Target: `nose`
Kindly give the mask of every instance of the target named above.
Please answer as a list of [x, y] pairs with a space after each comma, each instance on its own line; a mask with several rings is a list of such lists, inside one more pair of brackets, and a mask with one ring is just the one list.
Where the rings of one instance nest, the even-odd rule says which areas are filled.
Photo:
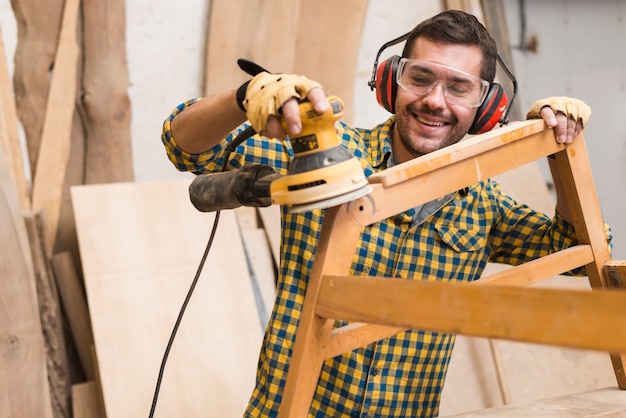
[[445, 107], [446, 102], [445, 95], [445, 84], [443, 80], [436, 80], [430, 87], [423, 99], [427, 103], [429, 107], [434, 108], [440, 108]]

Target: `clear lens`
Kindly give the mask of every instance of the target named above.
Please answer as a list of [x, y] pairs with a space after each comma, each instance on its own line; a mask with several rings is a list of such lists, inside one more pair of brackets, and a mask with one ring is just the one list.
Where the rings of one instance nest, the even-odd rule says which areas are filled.
[[465, 107], [479, 107], [485, 99], [490, 83], [478, 77], [444, 65], [421, 60], [401, 58], [397, 72], [397, 83], [406, 90], [418, 95], [425, 95], [430, 93], [438, 83], [443, 87], [444, 96], [449, 103]]

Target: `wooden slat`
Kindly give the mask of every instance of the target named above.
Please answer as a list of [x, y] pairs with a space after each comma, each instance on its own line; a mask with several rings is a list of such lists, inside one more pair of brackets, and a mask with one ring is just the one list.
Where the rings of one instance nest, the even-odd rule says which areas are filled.
[[259, 299], [261, 303], [259, 315], [262, 323], [262, 329], [264, 330], [268, 322], [275, 302], [276, 294], [275, 277], [276, 277], [274, 264], [265, 233], [261, 228], [242, 230], [242, 235], [243, 243], [246, 249], [246, 255], [251, 267], [253, 283], [253, 288], [258, 294]]
[[45, 223], [41, 213], [30, 213], [25, 214], [25, 221], [29, 238], [31, 252], [35, 274], [40, 316], [46, 352], [49, 385], [51, 392], [52, 407], [54, 416], [64, 417], [70, 414], [71, 377], [68, 353], [66, 347], [65, 330], [59, 295], [47, 254], [50, 252], [46, 245], [44, 237], [45, 233]]
[[107, 418], [101, 408], [98, 391], [97, 383], [93, 381], [88, 381], [83, 383], [72, 385], [72, 400], [73, 418]]
[[[180, 181], [127, 183], [75, 186], [72, 191], [88, 304], [90, 312], [103, 397], [107, 416], [123, 418], [148, 415], [166, 345], [207, 243], [215, 214], [198, 213], [189, 200], [188, 189], [190, 179]], [[207, 417], [225, 417], [241, 415], [252, 391], [262, 334], [245, 257], [234, 212], [223, 211], [215, 241], [180, 326], [166, 365], [155, 416]]]
[[[563, 150], [563, 146], [555, 142], [553, 129], [543, 130], [545, 126], [541, 119], [517, 123], [461, 142], [383, 171], [374, 175], [369, 178], [373, 190], [370, 194], [349, 203], [348, 207], [363, 226], [367, 225], [418, 205], [436, 199], [441, 196], [482, 180], [523, 165], [542, 157]], [[420, 193], [415, 193], [416, 183], [420, 188]], [[493, 158], [496, 153], [499, 158]]]
[[293, 72], [295, 48], [295, 35], [297, 31], [300, 0], [269, 0], [261, 2], [247, 2], [227, 0], [212, 0], [210, 4], [205, 76], [205, 95], [234, 88], [251, 77], [237, 67], [237, 59], [244, 58], [254, 61], [272, 72]]
[[48, 99], [41, 143], [34, 176], [32, 198], [34, 211], [44, 210], [47, 229], [46, 238], [51, 249], [56, 235], [59, 219], [62, 199], [66, 165], [69, 158], [72, 120], [74, 112], [74, 106], [79, 48], [76, 37], [76, 29], [80, 0], [67, 0], [64, 7], [63, 20]]
[[272, 205], [267, 207], [257, 208], [262, 222], [263, 230], [265, 231], [267, 239], [269, 243], [274, 261], [277, 268], [280, 266], [280, 253], [281, 231], [281, 226], [280, 207], [276, 205]]
[[496, 284], [519, 285], [526, 286], [566, 272], [594, 261], [592, 249], [587, 245], [578, 245], [523, 264], [518, 266], [501, 271], [482, 278], [474, 283], [478, 285], [491, 284]]
[[465, 283], [345, 276], [326, 276], [321, 286], [316, 311], [321, 317], [359, 321], [375, 324], [530, 342], [604, 351], [626, 352], [626, 293], [614, 291], [587, 291], [539, 288], [523, 288], [507, 286], [475, 286]]
[[17, 111], [24, 130], [29, 164], [32, 178], [38, 158], [51, 80], [50, 75], [51, 68], [58, 68], [55, 63], [57, 47], [65, 0], [49, 0], [45, 2], [38, 0], [13, 0], [11, 5], [15, 14], [18, 38], [15, 53], [15, 65], [13, 77]]
[[21, 150], [17, 124], [18, 119], [17, 114], [14, 95], [8, 72], [1, 28], [0, 29], [0, 146], [8, 164], [10, 174], [15, 186], [22, 209], [27, 210], [31, 209], [30, 193], [30, 189], [26, 180], [26, 174]]
[[51, 401], [46, 368], [46, 358], [36, 292], [34, 272], [27, 233], [18, 198], [4, 154], [0, 154], [0, 229], [2, 236], [0, 243], [0, 328], [0, 369], [3, 373], [0, 382], [0, 417], [37, 417], [52, 418]]
[[92, 359], [91, 351], [93, 346], [93, 335], [89, 318], [89, 312], [81, 282], [69, 252], [63, 252], [52, 256], [52, 263], [60, 295], [68, 320], [71, 332], [82, 367], [84, 373], [87, 380], [93, 380], [95, 377], [94, 365]]
[[86, 135], [85, 160], [85, 184], [91, 184], [125, 181], [132, 181], [134, 177], [132, 158], [131, 129], [131, 105], [127, 91], [130, 83], [127, 65], [126, 38], [126, 0], [82, 0], [82, 16], [84, 20], [83, 45], [83, 66], [82, 87], [85, 93], [82, 97]]
[[304, 75], [321, 83], [327, 93], [339, 96], [344, 103], [345, 107], [342, 120], [351, 123], [353, 118], [354, 86], [362, 29], [368, 4], [367, 0], [318, 0], [314, 1], [300, 1], [300, 7], [295, 46], [294, 72]]

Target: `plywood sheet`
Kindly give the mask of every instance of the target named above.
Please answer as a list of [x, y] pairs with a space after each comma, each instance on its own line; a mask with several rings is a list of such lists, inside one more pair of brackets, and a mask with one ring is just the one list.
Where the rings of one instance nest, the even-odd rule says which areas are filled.
[[292, 35], [297, 31], [300, 2], [291, 0], [269, 0], [261, 2], [247, 2], [227, 0], [211, 0], [210, 5], [207, 47], [205, 93], [209, 94], [233, 88], [249, 79], [248, 75], [241, 71], [237, 65], [237, 59], [242, 58], [254, 61], [272, 72], [292, 72], [294, 59], [296, 38]]
[[258, 296], [259, 315], [263, 327], [267, 326], [276, 298], [276, 275], [272, 256], [266, 236], [265, 230], [259, 228], [242, 231], [242, 236], [250, 266], [252, 274], [252, 286]]
[[524, 418], [533, 416], [547, 418], [558, 418], [573, 417], [580, 418], [589, 417], [617, 418], [626, 416], [626, 392], [614, 387], [609, 387], [598, 390], [557, 397], [499, 408], [493, 408], [452, 416], [468, 418], [477, 417]]
[[[164, 350], [182, 304], [190, 286], [208, 239], [214, 215], [197, 212], [188, 199], [188, 179], [182, 181], [75, 186], [72, 193], [87, 294], [107, 416], [118, 418], [148, 416]], [[253, 386], [257, 357], [262, 336], [247, 266], [234, 213], [228, 210], [222, 213], [216, 239], [179, 329], [166, 365], [155, 417], [171, 417], [241, 416]]]

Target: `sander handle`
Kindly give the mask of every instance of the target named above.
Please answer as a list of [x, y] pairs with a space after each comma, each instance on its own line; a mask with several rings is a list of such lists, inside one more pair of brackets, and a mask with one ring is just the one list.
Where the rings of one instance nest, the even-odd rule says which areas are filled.
[[195, 208], [202, 212], [211, 212], [226, 209], [233, 209], [240, 206], [261, 207], [271, 206], [270, 186], [273, 181], [281, 177], [270, 165], [245, 165], [238, 169], [228, 171], [198, 175], [190, 184], [189, 189], [190, 199]]

